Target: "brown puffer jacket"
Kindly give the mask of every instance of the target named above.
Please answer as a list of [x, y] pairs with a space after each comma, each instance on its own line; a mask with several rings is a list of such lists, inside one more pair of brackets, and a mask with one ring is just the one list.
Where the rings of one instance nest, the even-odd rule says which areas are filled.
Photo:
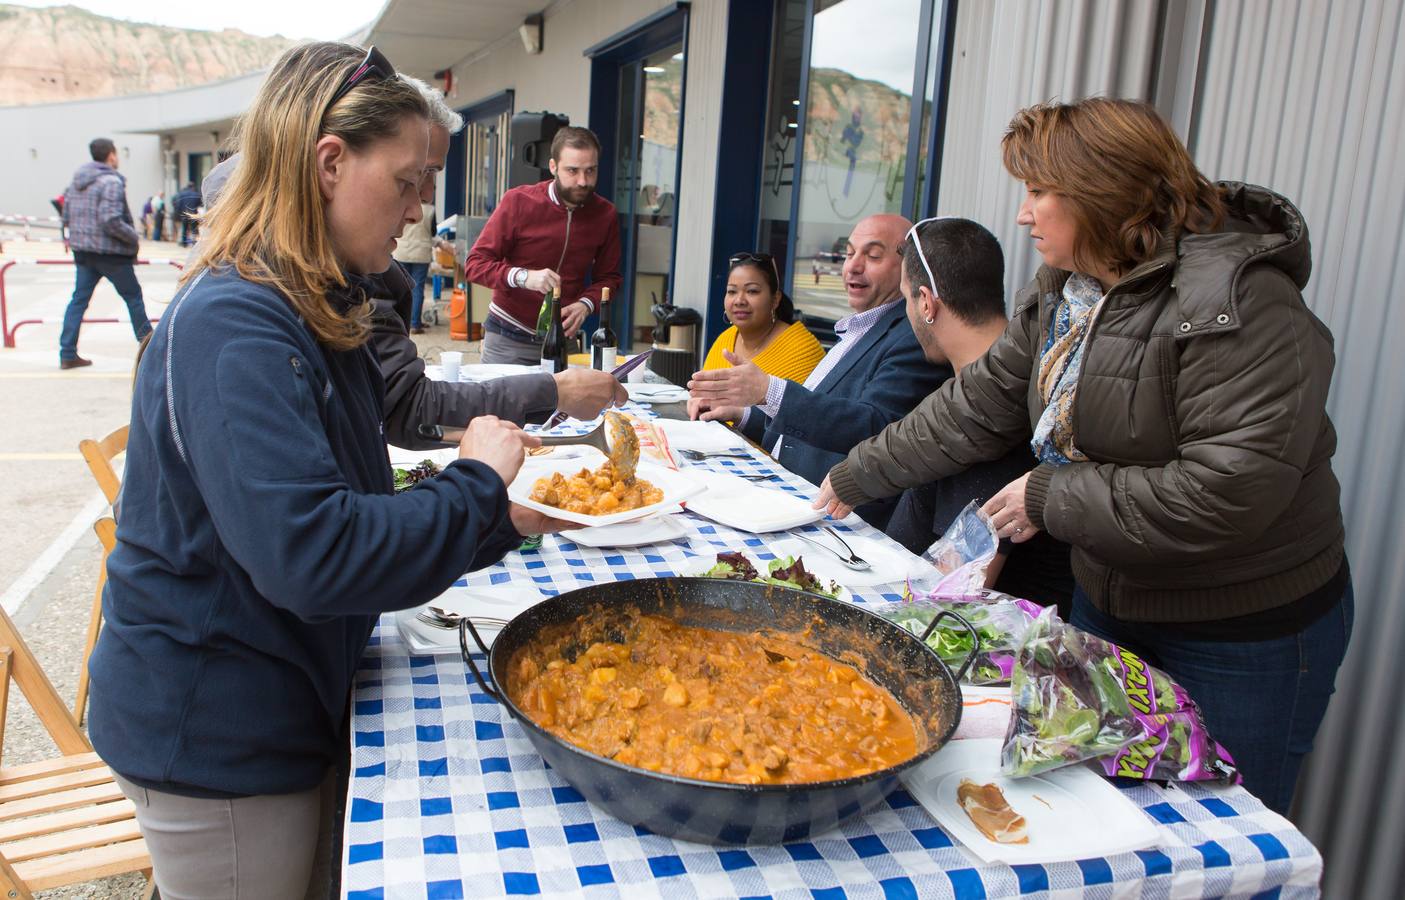
[[[1030, 520], [1073, 547], [1074, 577], [1099, 609], [1125, 621], [1194, 622], [1249, 614], [1292, 602], [1329, 580], [1342, 562], [1344, 534], [1337, 481], [1329, 465], [1337, 440], [1325, 408], [1334, 361], [1331, 333], [1307, 308], [1299, 292], [1311, 273], [1307, 227], [1291, 202], [1261, 187], [1223, 182], [1230, 216], [1220, 232], [1166, 241], [1164, 252], [1131, 272], [1109, 291], [1085, 348], [1073, 415], [1075, 441], [1090, 461], [1035, 468], [1025, 491]], [[926, 399], [910, 414], [852, 451], [829, 475], [839, 499], [855, 506], [952, 474], [1027, 440], [1045, 405], [1034, 384], [1041, 349], [1067, 273], [1045, 267], [1020, 294], [1009, 327], [986, 355]]]

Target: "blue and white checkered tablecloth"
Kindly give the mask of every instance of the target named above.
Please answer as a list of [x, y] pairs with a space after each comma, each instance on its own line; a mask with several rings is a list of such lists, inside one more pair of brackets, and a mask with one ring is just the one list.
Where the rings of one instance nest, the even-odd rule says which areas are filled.
[[[831, 898], [1128, 897], [1317, 897], [1322, 858], [1303, 834], [1240, 787], [1118, 785], [1156, 824], [1163, 839], [1157, 849], [1043, 865], [983, 864], [959, 846], [906, 791], [898, 790], [879, 808], [829, 833], [788, 845], [726, 848], [675, 841], [624, 824], [590, 805], [546, 764], [503, 708], [481, 691], [457, 655], [411, 656], [388, 615], [372, 637], [354, 689], [352, 767], [348, 790], [341, 883], [346, 900], [381, 898], [473, 898], [506, 896], [711, 898], [720, 897]], [[501, 563], [467, 577], [469, 584], [531, 581], [547, 596], [599, 581], [690, 574], [707, 567], [717, 550], [744, 547], [763, 559], [771, 558], [765, 540], [685, 513], [686, 539], [637, 549], [599, 550], [576, 545], [566, 536], [546, 536], [541, 550], [512, 554]], [[759, 456], [750, 460], [710, 460], [708, 468], [782, 474], [782, 479], [761, 484], [811, 497], [816, 489]], [[899, 598], [900, 584], [855, 593], [859, 603]], [[855, 534], [879, 538], [877, 531], [853, 518]]]

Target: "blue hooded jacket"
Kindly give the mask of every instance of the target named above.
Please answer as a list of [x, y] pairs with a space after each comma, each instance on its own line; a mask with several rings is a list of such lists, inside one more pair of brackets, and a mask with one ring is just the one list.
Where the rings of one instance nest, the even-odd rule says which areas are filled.
[[317, 786], [335, 756], [353, 676], [378, 613], [428, 602], [468, 571], [495, 562], [521, 541], [508, 519], [508, 500], [502, 479], [483, 463], [456, 460], [438, 478], [395, 496], [381, 425], [383, 387], [376, 360], [365, 347], [339, 352], [321, 346], [281, 294], [225, 271], [206, 270], [178, 295], [160, 322], [139, 368], [134, 394], [117, 546], [109, 558], [103, 629], [92, 658], [90, 732], [95, 748], [114, 771], [145, 787], [190, 796], [232, 796], [296, 792]]

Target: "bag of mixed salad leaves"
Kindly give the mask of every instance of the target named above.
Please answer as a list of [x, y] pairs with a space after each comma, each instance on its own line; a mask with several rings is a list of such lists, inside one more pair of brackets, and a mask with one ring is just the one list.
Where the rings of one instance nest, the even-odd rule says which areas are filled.
[[985, 588], [987, 571], [997, 552], [999, 544], [995, 529], [988, 516], [981, 511], [979, 502], [971, 501], [955, 518], [940, 539], [923, 554], [923, 558], [932, 564], [940, 575], [931, 593], [947, 595], [966, 595], [975, 594]]
[[1062, 622], [1050, 608], [1031, 623], [1018, 655], [1012, 678], [1013, 711], [1002, 751], [1003, 774], [1020, 777], [1096, 758], [1107, 775], [1153, 780], [1201, 781], [1206, 780], [1241, 781], [1230, 754], [1208, 734], [1200, 710], [1182, 687], [1132, 652]]
[[[877, 610], [881, 615], [920, 637], [941, 611], [948, 610], [957, 613], [974, 627], [980, 639], [980, 650], [963, 679], [967, 683], [978, 685], [1003, 684], [1010, 682], [1017, 654], [1030, 624], [1043, 610], [1037, 604], [995, 591], [983, 589], [970, 594], [913, 593], [908, 600], [883, 606]], [[949, 619], [941, 619], [925, 641], [953, 671], [965, 661], [972, 648], [971, 634]]]

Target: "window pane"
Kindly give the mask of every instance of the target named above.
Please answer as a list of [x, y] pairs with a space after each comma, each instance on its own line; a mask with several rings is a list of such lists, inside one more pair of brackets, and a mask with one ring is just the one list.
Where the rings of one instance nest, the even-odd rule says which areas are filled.
[[772, 67], [763, 151], [759, 238], [758, 247], [725, 248], [728, 253], [756, 249], [768, 252], [777, 260], [786, 259], [790, 230], [793, 179], [799, 108], [800, 76], [803, 52], [805, 0], [777, 0], [773, 33]]
[[795, 249], [793, 292], [796, 305], [809, 317], [834, 320], [850, 313], [840, 274], [844, 244], [855, 223], [867, 216], [879, 212], [902, 213], [905, 169], [921, 0], [818, 0], [813, 24], [804, 143], [804, 160]]

